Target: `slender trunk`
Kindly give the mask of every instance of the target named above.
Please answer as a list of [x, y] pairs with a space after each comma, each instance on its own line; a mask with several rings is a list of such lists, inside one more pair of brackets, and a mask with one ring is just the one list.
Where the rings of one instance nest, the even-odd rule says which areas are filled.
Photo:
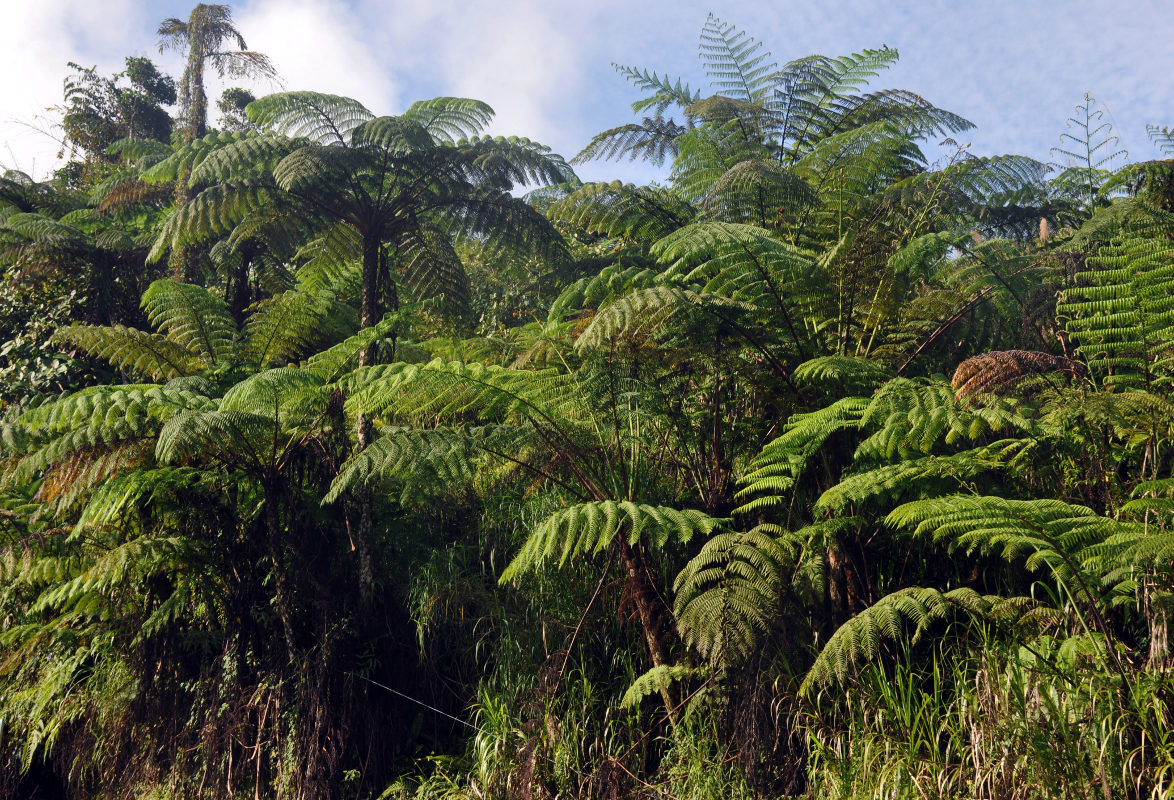
[[[630, 545], [625, 539], [621, 538], [621, 552], [629, 578], [629, 585], [638, 614], [648, 650], [650, 661], [654, 667], [670, 665], [672, 662], [654, 605], [656, 601], [654, 588], [651, 582], [647, 568], [641, 553]], [[670, 716], [676, 721], [676, 704], [671, 688], [663, 683], [660, 687], [660, 692]]]
[[245, 317], [245, 312], [251, 301], [251, 295], [249, 281], [249, 262], [248, 255], [242, 251], [240, 264], [234, 274], [232, 283], [230, 313], [238, 326], [243, 328]]
[[277, 506], [278, 491], [271, 487], [266, 487], [265, 493], [267, 548], [269, 556], [273, 564], [278, 614], [282, 624], [288, 657], [292, 660], [297, 652], [296, 638], [293, 625], [293, 607], [288, 578], [280, 543], [281, 536]]
[[[379, 235], [366, 235], [363, 242], [361, 295], [360, 304], [360, 327], [372, 327], [380, 321], [379, 289], [380, 245]], [[373, 347], [360, 354], [360, 366], [368, 365], [373, 357]]]
[[[354, 498], [359, 514], [359, 519], [353, 540], [359, 562], [360, 595], [365, 604], [373, 596], [373, 567], [370, 541], [373, 526], [371, 493], [368, 487], [363, 486], [355, 491]], [[360, 307], [360, 327], [367, 328], [376, 324], [381, 316], [378, 294], [381, 262], [380, 236], [369, 235], [364, 237]], [[360, 408], [356, 425], [357, 450], [361, 451], [370, 444], [373, 434], [371, 421]], [[369, 366], [374, 362], [376, 344], [372, 343], [359, 354], [358, 366]]]

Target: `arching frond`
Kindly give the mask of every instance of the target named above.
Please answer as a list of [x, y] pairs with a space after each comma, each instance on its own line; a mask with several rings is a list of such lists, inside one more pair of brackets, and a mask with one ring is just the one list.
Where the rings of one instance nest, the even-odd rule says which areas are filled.
[[801, 693], [808, 693], [820, 686], [847, 679], [851, 667], [860, 661], [876, 658], [884, 641], [908, 638], [915, 644], [934, 623], [947, 618], [950, 613], [956, 610], [975, 617], [1014, 620], [1034, 603], [1027, 597], [1006, 598], [995, 595], [981, 595], [969, 588], [959, 588], [944, 593], [932, 588], [912, 587], [888, 595], [841, 626], [831, 637], [812, 665], [800, 688]]
[[631, 337], [654, 334], [676, 317], [691, 310], [706, 311], [721, 309], [727, 313], [734, 314], [746, 309], [746, 305], [725, 298], [707, 295], [671, 286], [655, 286], [635, 290], [609, 303], [597, 312], [591, 322], [576, 339], [576, 347], [580, 349], [599, 347], [621, 334]]
[[165, 381], [180, 376], [193, 374], [209, 366], [209, 362], [182, 345], [163, 335], [144, 332], [121, 325], [107, 326], [92, 326], [75, 324], [55, 332], [52, 341], [76, 347], [96, 357], [104, 359], [117, 368], [135, 373], [154, 380]]
[[260, 128], [290, 137], [307, 139], [322, 144], [343, 144], [348, 143], [350, 132], [374, 116], [361, 103], [350, 98], [320, 93], [299, 91], [271, 94], [251, 102], [246, 110], [247, 117]]
[[637, 678], [625, 692], [620, 702], [620, 706], [624, 708], [637, 708], [645, 698], [664, 691], [671, 685], [705, 675], [705, 670], [681, 664], [655, 666]]
[[611, 183], [588, 183], [576, 189], [550, 207], [548, 215], [590, 232], [640, 243], [651, 243], [694, 221], [697, 211], [670, 189], [652, 186], [636, 186], [615, 181]]
[[479, 134], [494, 119], [494, 111], [489, 105], [479, 101], [466, 98], [448, 97], [438, 97], [433, 99], [414, 102], [402, 115], [428, 132], [436, 141], [452, 143], [458, 140]]
[[319, 341], [328, 316], [334, 309], [335, 303], [331, 297], [290, 290], [262, 301], [253, 308], [244, 326], [241, 348], [244, 358], [251, 363], [264, 367], [282, 365], [305, 355], [308, 346]]
[[153, 282], [143, 295], [143, 306], [151, 323], [169, 339], [212, 365], [229, 360], [232, 355], [236, 326], [224, 302], [200, 286], [162, 279]]
[[678, 575], [674, 583], [674, 609], [683, 640], [712, 662], [728, 666], [740, 664], [755, 651], [775, 615], [785, 572], [794, 565], [796, 553], [786, 543], [759, 530], [744, 533], [719, 533], [711, 537]]
[[672, 538], [686, 544], [695, 536], [707, 536], [723, 522], [696, 510], [608, 500], [577, 504], [556, 512], [537, 525], [515, 557], [502, 573], [501, 582], [508, 582], [554, 559], [562, 566], [571, 558], [603, 552], [622, 533], [629, 544], [635, 544], [645, 535], [659, 548]]

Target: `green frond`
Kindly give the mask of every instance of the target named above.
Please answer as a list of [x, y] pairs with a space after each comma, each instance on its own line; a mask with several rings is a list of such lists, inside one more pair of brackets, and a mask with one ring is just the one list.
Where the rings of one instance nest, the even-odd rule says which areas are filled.
[[588, 183], [574, 190], [552, 205], [547, 213], [551, 217], [587, 231], [611, 238], [619, 238], [639, 243], [651, 243], [694, 221], [697, 213], [693, 207], [670, 189], [656, 186], [636, 186], [615, 181], [610, 183]]
[[183, 494], [201, 486], [207, 493], [216, 491], [215, 476], [200, 470], [185, 467], [173, 468], [165, 467], [145, 470], [137, 470], [108, 480], [90, 495], [75, 525], [75, 534], [89, 527], [101, 527], [117, 523], [130, 511], [153, 497]]
[[942, 381], [916, 381], [897, 379], [888, 383], [875, 394], [861, 418], [862, 426], [876, 426], [875, 432], [859, 444], [854, 458], [883, 461], [929, 453], [942, 444], [951, 445], [965, 441], [972, 441], [1006, 431], [1027, 431], [1031, 424], [1014, 402], [998, 398], [987, 398], [985, 403], [966, 405], [957, 400], [952, 386]]
[[211, 152], [192, 170], [189, 179], [192, 184], [214, 184], [230, 180], [272, 172], [279, 162], [300, 145], [299, 141], [280, 136], [261, 134], [248, 134]]
[[450, 237], [436, 226], [422, 223], [404, 232], [394, 253], [401, 274], [416, 300], [423, 301], [438, 299], [442, 301], [451, 315], [458, 317], [468, 314], [471, 304], [469, 281], [463, 262], [454, 247]]
[[894, 377], [893, 371], [883, 364], [871, 359], [853, 356], [832, 355], [813, 358], [798, 365], [792, 372], [792, 379], [798, 384], [822, 388], [829, 394], [836, 396], [852, 395], [856, 396], [868, 394]]
[[348, 393], [347, 408], [369, 414], [390, 413], [399, 417], [427, 416], [439, 419], [465, 413], [474, 413], [483, 419], [501, 419], [517, 416], [541, 420], [550, 426], [582, 415], [581, 385], [570, 376], [551, 370], [523, 370], [507, 369], [494, 365], [470, 364], [435, 360], [425, 364], [392, 364], [359, 368], [340, 382]]
[[762, 507], [781, 504], [784, 493], [790, 491], [809, 461], [831, 436], [843, 430], [859, 430], [863, 416], [869, 406], [868, 398], [846, 397], [818, 411], [793, 415], [788, 421], [781, 436], [773, 440], [750, 462], [747, 473], [738, 480], [742, 488], [735, 496], [740, 499], [755, 495], [760, 495], [744, 503], [734, 513], [745, 513]]
[[107, 361], [117, 368], [155, 380], [165, 381], [180, 376], [194, 374], [210, 365], [207, 361], [174, 341], [160, 334], [149, 333], [120, 325], [108, 326], [75, 325], [56, 331], [51, 341], [76, 348]]
[[755, 158], [736, 163], [711, 182], [701, 207], [707, 217], [732, 222], [742, 222], [767, 227], [775, 224], [789, 217], [796, 218], [818, 201], [807, 181], [777, 162]]
[[638, 264], [628, 265], [623, 262], [607, 265], [595, 275], [579, 279], [571, 284], [552, 302], [548, 316], [551, 321], [560, 321], [575, 312], [588, 308], [598, 307], [630, 292], [651, 287], [657, 281], [659, 273]]
[[361, 278], [362, 243], [360, 238], [352, 225], [336, 224], [327, 228], [325, 232], [309, 240], [296, 253], [295, 258], [300, 264], [297, 270], [298, 288], [309, 293], [332, 292], [339, 296], [358, 295]]
[[415, 102], [401, 116], [422, 127], [435, 141], [451, 143], [479, 134], [494, 119], [494, 110], [487, 104], [474, 99], [451, 97], [439, 97]]
[[706, 670], [681, 664], [669, 665], [661, 664], [652, 668], [634, 680], [621, 699], [620, 704], [621, 708], [637, 708], [645, 698], [664, 691], [674, 684], [706, 675]]
[[679, 78], [674, 82], [666, 75], [662, 77], [657, 73], [624, 66], [613, 63], [613, 67], [638, 89], [653, 93], [648, 97], [636, 102], [632, 107], [634, 112], [639, 113], [652, 108], [654, 114], [660, 114], [671, 105], [677, 105], [684, 108], [700, 99], [700, 94], [689, 89], [688, 84], [682, 84]]
[[750, 102], [762, 102], [773, 87], [777, 64], [769, 60], [771, 56], [769, 51], [761, 51], [762, 43], [710, 14], [700, 35], [700, 52], [702, 61], [714, 87], [719, 91]]
[[201, 286], [161, 279], [152, 283], [143, 295], [142, 304], [150, 322], [168, 338], [212, 366], [229, 360], [233, 352], [236, 326], [224, 302]]
[[571, 163], [578, 164], [597, 159], [608, 160], [620, 160], [626, 156], [630, 160], [642, 158], [658, 166], [663, 164], [666, 156], [679, 154], [678, 138], [688, 129], [669, 119], [645, 118], [641, 124], [631, 123], [609, 129], [598, 134], [572, 159]]
[[805, 325], [805, 317], [813, 314], [823, 319], [823, 310], [829, 301], [827, 282], [818, 280], [816, 266], [807, 255], [793, 246], [773, 238], [767, 231], [754, 226], [720, 222], [705, 222], [687, 226], [658, 241], [652, 248], [652, 253], [666, 265], [664, 279], [688, 286], [700, 283], [702, 293], [716, 295], [779, 313], [781, 334], [790, 336], [803, 349], [813, 333]]
[[632, 291], [602, 307], [576, 340], [576, 348], [581, 350], [603, 346], [618, 336], [636, 337], [654, 335], [676, 317], [691, 310], [712, 313], [715, 308], [731, 315], [747, 309], [747, 305], [721, 297], [706, 295], [673, 286], [653, 286]]
[[303, 138], [322, 144], [346, 144], [349, 140], [349, 134], [358, 126], [371, 119], [373, 115], [359, 102], [350, 98], [314, 92], [297, 91], [271, 94], [251, 102], [245, 110], [249, 120], [263, 129], [294, 138]]
[[[315, 374], [327, 382], [333, 382], [357, 367], [360, 354], [372, 345], [385, 339], [402, 326], [406, 311], [388, 314], [376, 325], [361, 329], [355, 334], [325, 350], [316, 353], [303, 360], [299, 366], [302, 370]], [[406, 361], [399, 357], [398, 361]]]
[[216, 184], [202, 191], [187, 203], [173, 210], [162, 227], [147, 257], [148, 264], [157, 262], [168, 249], [202, 242], [213, 236], [230, 232], [251, 214], [272, 200], [272, 186], [266, 177], [257, 176], [235, 181], [227, 181]]
[[661, 547], [671, 539], [686, 543], [696, 536], [707, 536], [723, 522], [694, 509], [680, 510], [668, 507], [609, 500], [581, 503], [555, 512], [536, 526], [519, 552], [503, 572], [500, 581], [505, 583], [539, 568], [556, 557], [560, 566], [572, 558], [599, 553], [611, 545], [622, 531], [629, 544], [635, 544], [645, 535], [657, 546]]
[[328, 390], [323, 379], [317, 375], [294, 367], [282, 367], [255, 373], [232, 386], [221, 399], [219, 407], [220, 412], [245, 412], [258, 415], [268, 415], [273, 422], [300, 422], [308, 416], [313, 416], [321, 412]]
[[1086, 595], [1088, 579], [1083, 575], [1081, 563], [1083, 549], [1137, 529], [1136, 525], [1117, 521], [1100, 516], [1088, 508], [1048, 499], [1028, 500], [1010, 500], [999, 497], [960, 495], [916, 501], [899, 506], [886, 517], [886, 524], [895, 527], [913, 527], [915, 535], [928, 535], [970, 552], [997, 553], [1007, 561], [1023, 558], [1027, 569], [1046, 569], [1058, 582], [1068, 585], [1073, 594]]
[[469, 177], [480, 183], [486, 183], [508, 189], [520, 184], [542, 185], [578, 183], [578, 178], [562, 157], [552, 153], [549, 147], [524, 137], [483, 136], [459, 140], [453, 148], [472, 171]]
[[796, 553], [784, 542], [758, 530], [745, 533], [719, 533], [711, 537], [678, 575], [674, 583], [674, 611], [683, 641], [712, 662], [728, 666], [742, 663], [755, 651], [775, 616], [784, 575], [794, 566]]
[[912, 587], [888, 595], [841, 626], [832, 636], [817, 657], [800, 687], [800, 692], [806, 694], [818, 687], [847, 680], [851, 667], [859, 662], [876, 658], [884, 641], [908, 638], [914, 643], [935, 623], [947, 618], [955, 610], [978, 618], [1015, 619], [1034, 602], [1027, 598], [1008, 598], [992, 595], [981, 595], [969, 588], [959, 588], [944, 593], [934, 588]]
[[[355, 127], [350, 136], [350, 140], [360, 151], [365, 147], [371, 147], [376, 151], [400, 158], [431, 149], [435, 143], [432, 136], [420, 124], [405, 116], [382, 116], [368, 120]], [[331, 163], [331, 155], [342, 155], [341, 151], [333, 149], [331, 145], [327, 144], [317, 148], [308, 148], [306, 152], [313, 152], [325, 163]]]
[[249, 363], [264, 367], [283, 365], [306, 354], [308, 346], [319, 341], [328, 316], [334, 311], [335, 303], [331, 297], [291, 290], [263, 300], [251, 309], [243, 331], [241, 349], [242, 354]]
[[272, 455], [280, 457], [289, 443], [288, 436], [283, 439], [280, 428], [273, 414], [232, 411], [209, 411], [205, 412], [184, 412], [171, 417], [158, 433], [155, 456], [161, 464], [203, 464], [220, 460], [227, 467], [255, 473], [266, 471], [274, 466]]
[[912, 491], [933, 491], [931, 487], [944, 486], [947, 491], [961, 489], [971, 479], [983, 473], [1003, 468], [1024, 444], [1023, 440], [1007, 439], [982, 447], [946, 456], [929, 456], [901, 461], [843, 477], [837, 484], [823, 493], [812, 508], [815, 514], [829, 512], [842, 513], [850, 507], [868, 503], [883, 504]]
[[1093, 374], [1107, 386], [1139, 389], [1155, 380], [1167, 385], [1174, 376], [1174, 306], [1168, 300], [1174, 293], [1174, 247], [1166, 237], [1133, 237], [1102, 247], [1097, 256], [1088, 259], [1085, 268], [1076, 275], [1074, 287], [1064, 290], [1057, 310], [1070, 336], [1078, 343], [1076, 350], [1085, 360]]
[[384, 483], [403, 485], [403, 501], [409, 493], [424, 490], [434, 502], [436, 497], [457, 493], [472, 485], [476, 477], [477, 456], [507, 454], [512, 458], [532, 436], [515, 427], [491, 425], [453, 428], [413, 429], [397, 427], [386, 427], [372, 443], [362, 450], [353, 454], [342, 466], [322, 502], [331, 503], [347, 492], [363, 486], [372, 487]]

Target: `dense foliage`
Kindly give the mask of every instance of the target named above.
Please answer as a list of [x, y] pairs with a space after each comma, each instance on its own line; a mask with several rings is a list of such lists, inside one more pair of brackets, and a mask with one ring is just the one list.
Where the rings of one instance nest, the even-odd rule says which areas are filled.
[[1151, 128], [1159, 158], [1114, 169], [1115, 141], [1090, 96], [1068, 123], [1059, 169], [1023, 156], [977, 157], [947, 138], [973, 126], [909, 91], [870, 84], [899, 57], [889, 48], [778, 64], [757, 40], [711, 16], [700, 34], [711, 94], [644, 68], [618, 68], [645, 96], [633, 105], [642, 121], [599, 133], [576, 159], [645, 159], [670, 166], [666, 184], [580, 183], [570, 164], [526, 138], [481, 133], [494, 115], [479, 101], [445, 96], [380, 117], [352, 99], [298, 90], [257, 97], [239, 88], [220, 101], [223, 131], [207, 127], [204, 64], [231, 74], [273, 74], [265, 56], [247, 50], [226, 6], [198, 5], [189, 20], [166, 19], [159, 32], [188, 56], [178, 93], [174, 81], [137, 57], [116, 77], [78, 68], [66, 85], [66, 134], [76, 160], [43, 184], [15, 172], [0, 178], [0, 795], [37, 798], [1132, 798], [1174, 797], [1174, 134]]

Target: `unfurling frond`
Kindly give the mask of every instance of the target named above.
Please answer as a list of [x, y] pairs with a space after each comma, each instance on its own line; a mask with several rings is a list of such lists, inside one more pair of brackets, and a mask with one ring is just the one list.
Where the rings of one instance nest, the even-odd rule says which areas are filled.
[[645, 535], [657, 546], [664, 546], [671, 538], [686, 544], [696, 535], [707, 536], [723, 522], [694, 509], [679, 510], [668, 507], [609, 500], [581, 503], [558, 511], [538, 524], [501, 576], [501, 582], [510, 581], [554, 559], [561, 565], [574, 557], [599, 553], [611, 545], [622, 532], [628, 544], [635, 544]]

